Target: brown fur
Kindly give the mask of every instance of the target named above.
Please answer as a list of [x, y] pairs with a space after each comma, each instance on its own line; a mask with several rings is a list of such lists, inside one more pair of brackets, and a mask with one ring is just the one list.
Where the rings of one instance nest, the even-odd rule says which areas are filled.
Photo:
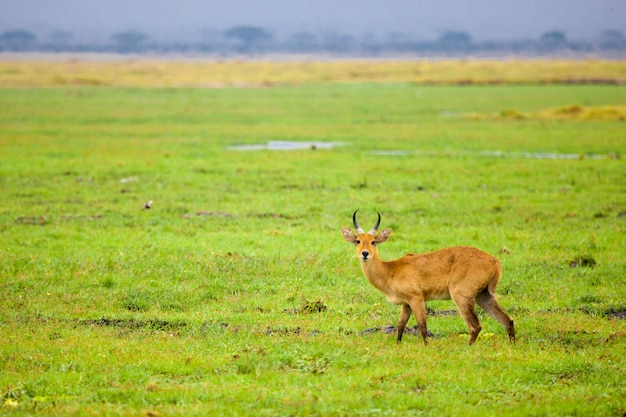
[[381, 260], [376, 246], [388, 240], [391, 234], [391, 229], [385, 229], [375, 236], [371, 232], [357, 234], [349, 228], [342, 228], [342, 234], [345, 240], [355, 245], [357, 254], [364, 274], [372, 285], [384, 293], [391, 302], [402, 306], [398, 323], [397, 343], [400, 343], [407, 323], [412, 311], [415, 316], [425, 343], [427, 343], [427, 334], [425, 302], [434, 299], [453, 299], [469, 329], [469, 345], [473, 344], [481, 330], [481, 326], [475, 311], [475, 304], [479, 305], [505, 328], [511, 341], [515, 340], [514, 322], [498, 303], [495, 296], [495, 289], [501, 276], [502, 269], [498, 259], [474, 247], [451, 247], [424, 254], [408, 254], [396, 260], [387, 262]]

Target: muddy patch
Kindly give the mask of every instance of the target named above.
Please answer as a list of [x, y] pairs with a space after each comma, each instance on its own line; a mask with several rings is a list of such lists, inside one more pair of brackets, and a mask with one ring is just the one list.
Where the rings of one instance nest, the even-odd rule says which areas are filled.
[[251, 213], [247, 214], [247, 217], [251, 218], [268, 219], [277, 219], [294, 220], [299, 219], [305, 217], [301, 215], [290, 215], [279, 213], [273, 213], [263, 212], [261, 213]]
[[48, 218], [45, 216], [20, 216], [15, 220], [15, 224], [20, 225], [30, 225], [43, 226], [48, 224], [49, 222]]
[[[244, 216], [249, 218], [270, 219], [278, 219], [293, 220], [298, 219], [304, 216], [286, 215], [288, 214], [265, 212], [261, 212], [257, 213], [249, 213]], [[186, 213], [181, 216], [186, 219], [197, 217], [208, 217], [229, 218], [233, 218], [234, 216], [232, 213], [219, 211], [207, 211], [203, 210], [192, 213]]]
[[[384, 334], [397, 334], [397, 326], [388, 325], [386, 326], [379, 326], [371, 328], [366, 329], [360, 332], [361, 335], [376, 333], [380, 332]], [[453, 309], [445, 310], [435, 310], [427, 306], [426, 312], [428, 316], [449, 316], [458, 315], [458, 311]], [[414, 327], [407, 326], [403, 334], [409, 334], [419, 336], [421, 336], [421, 332], [418, 325], [412, 326]], [[429, 337], [434, 337], [433, 333], [429, 329], [427, 332]]]
[[205, 216], [210, 217], [218, 217], [229, 218], [233, 217], [231, 213], [223, 212], [201, 211], [197, 211], [199, 212], [191, 213], [187, 213], [182, 216], [184, 219], [195, 217], [201, 217]]
[[[393, 334], [397, 334], [398, 330], [396, 326], [389, 325], [385, 326], [379, 326], [371, 328], [366, 329], [360, 332], [361, 335], [373, 334], [374, 333]], [[408, 326], [405, 329], [403, 334], [409, 334], [417, 336], [421, 336], [421, 332], [418, 325], [412, 327]], [[434, 334], [429, 330], [427, 330], [428, 337], [434, 337]]]
[[283, 326], [271, 327], [268, 326], [263, 333], [268, 336], [286, 336], [290, 335], [303, 336], [316, 336], [322, 334], [322, 332], [318, 330], [307, 331], [298, 326], [296, 327]]
[[104, 215], [96, 214], [98, 215], [66, 215], [60, 216], [60, 219], [66, 221], [89, 221], [100, 220], [104, 218]]
[[325, 312], [328, 308], [322, 301], [318, 300], [314, 301], [307, 301], [303, 303], [301, 307], [283, 310], [287, 313], [295, 315], [302, 314], [312, 314]]
[[607, 316], [611, 318], [620, 319], [626, 319], [626, 309], [622, 309], [618, 310], [610, 310], [607, 312]]
[[597, 261], [590, 255], [579, 255], [569, 261], [569, 265], [571, 268], [584, 267], [592, 268], [596, 266], [597, 266]]
[[427, 307], [426, 311], [428, 316], [445, 316], [458, 315], [458, 311], [454, 309], [444, 310], [435, 310], [431, 308]]
[[182, 329], [187, 327], [187, 323], [180, 321], [170, 321], [154, 319], [141, 320], [129, 319], [112, 319], [103, 317], [98, 319], [81, 319], [75, 320], [75, 323], [79, 325], [89, 326], [108, 327], [130, 330], [138, 330], [140, 329], [162, 331], [173, 331]]
[[[576, 312], [580, 312], [594, 317], [620, 319], [626, 319], [626, 307], [622, 306], [612, 307], [603, 307], [591, 305], [587, 305], [575, 308], [552, 308], [545, 310], [540, 310], [537, 312], [544, 314], [557, 314], [561, 315], [566, 314], [570, 314]], [[580, 302], [595, 303], [599, 303], [603, 300], [593, 296], [586, 296], [579, 299]]]

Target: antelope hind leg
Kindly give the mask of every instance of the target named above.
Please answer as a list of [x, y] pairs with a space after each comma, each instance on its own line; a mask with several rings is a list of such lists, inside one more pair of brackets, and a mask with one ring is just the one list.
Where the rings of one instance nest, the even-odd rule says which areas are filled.
[[477, 299], [477, 304], [483, 308], [486, 312], [503, 326], [508, 333], [510, 341], [515, 341], [514, 321], [504, 310], [497, 301], [494, 295], [486, 291], [481, 293]]
[[451, 295], [453, 300], [456, 304], [459, 310], [461, 315], [466, 323], [468, 327], [469, 335], [468, 344], [471, 345], [474, 343], [479, 334], [482, 329], [480, 322], [474, 308], [475, 300], [452, 294]]

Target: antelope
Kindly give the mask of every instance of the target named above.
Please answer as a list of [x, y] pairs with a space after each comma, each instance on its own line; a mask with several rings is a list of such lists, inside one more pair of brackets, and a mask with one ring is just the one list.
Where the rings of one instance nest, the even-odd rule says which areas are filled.
[[475, 304], [479, 305], [505, 328], [512, 343], [515, 339], [514, 322], [498, 303], [495, 294], [496, 287], [501, 276], [502, 269], [498, 259], [474, 247], [450, 247], [423, 254], [408, 254], [394, 261], [382, 261], [378, 254], [378, 246], [388, 240], [392, 232], [388, 227], [376, 235], [381, 219], [380, 212], [374, 227], [367, 233], [360, 227], [356, 219], [357, 210], [353, 215], [353, 223], [356, 233], [349, 228], [342, 228], [342, 235], [346, 241], [356, 246], [356, 252], [362, 271], [371, 284], [386, 295], [390, 303], [401, 305], [396, 343], [400, 344], [407, 323], [412, 312], [416, 319], [425, 344], [428, 345], [425, 302], [431, 300], [453, 300], [468, 327], [469, 333], [468, 345], [474, 343], [482, 328], [475, 311]]

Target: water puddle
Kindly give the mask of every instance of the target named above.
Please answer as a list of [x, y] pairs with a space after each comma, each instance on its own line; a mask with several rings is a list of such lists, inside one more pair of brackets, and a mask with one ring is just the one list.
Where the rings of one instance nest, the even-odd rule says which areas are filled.
[[493, 152], [480, 152], [479, 154], [483, 156], [501, 158], [512, 158], [535, 159], [570, 159], [568, 160], [577, 159], [606, 159], [608, 155], [590, 154], [559, 153], [552, 153], [540, 152], [536, 153], [528, 152], [505, 152], [495, 151]]
[[400, 156], [413, 155], [439, 157], [479, 156], [484, 157], [519, 159], [541, 159], [564, 160], [589, 159], [599, 160], [609, 158], [611, 155], [595, 154], [554, 153], [544, 152], [517, 152], [485, 151], [479, 152], [463, 151], [441, 152], [395, 150], [377, 150], [370, 153], [383, 156]]
[[271, 141], [264, 144], [248, 144], [231, 146], [227, 148], [228, 150], [243, 151], [257, 151], [268, 150], [279, 151], [302, 150], [331, 149], [338, 146], [342, 146], [344, 143], [336, 142], [305, 142], [283, 141]]
[[[612, 154], [587, 154], [565, 153], [541, 152], [514, 152], [492, 151], [431, 151], [409, 150], [380, 150], [370, 151], [371, 154], [383, 156], [409, 156], [414, 155], [432, 157], [485, 157], [507, 159], [537, 159], [560, 160], [593, 159], [591, 160], [615, 159]], [[339, 146], [344, 146], [346, 143], [338, 142], [307, 142], [285, 141], [270, 141], [263, 144], [246, 144], [230, 146], [226, 150], [237, 151], [280, 151], [303, 150], [332, 149]]]

